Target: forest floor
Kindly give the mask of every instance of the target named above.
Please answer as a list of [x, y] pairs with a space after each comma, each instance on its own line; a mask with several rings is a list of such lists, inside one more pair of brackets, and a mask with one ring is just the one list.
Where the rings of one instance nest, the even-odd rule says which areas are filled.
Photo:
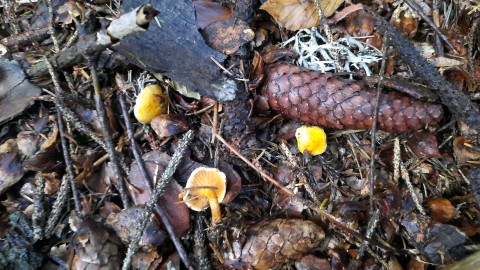
[[449, 0], [285, 0], [151, 1], [146, 4], [140, 1], [72, 0], [17, 1], [0, 0], [0, 235], [0, 269], [407, 269], [480, 269], [480, 91], [480, 2]]

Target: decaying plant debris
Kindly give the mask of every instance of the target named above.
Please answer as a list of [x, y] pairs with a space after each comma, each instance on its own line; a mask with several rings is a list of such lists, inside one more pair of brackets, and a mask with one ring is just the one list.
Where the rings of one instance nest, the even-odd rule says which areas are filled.
[[479, 269], [480, 217], [480, 114], [478, 101], [480, 76], [480, 7], [477, 1], [435, 0], [371, 1], [315, 0], [149, 1], [22, 1], [0, 0], [0, 249], [0, 269], [403, 269]]

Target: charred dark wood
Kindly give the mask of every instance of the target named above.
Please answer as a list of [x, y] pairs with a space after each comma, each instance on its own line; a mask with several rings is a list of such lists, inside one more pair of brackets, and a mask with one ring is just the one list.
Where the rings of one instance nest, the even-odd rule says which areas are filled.
[[[203, 95], [213, 98], [219, 101], [228, 101], [234, 99], [238, 89], [234, 80], [223, 74], [221, 68], [216, 65], [212, 59], [216, 59], [219, 63], [223, 63], [227, 56], [210, 48], [199, 33], [195, 23], [195, 14], [192, 1], [169, 1], [155, 1], [152, 5], [161, 12], [158, 18], [159, 24], [152, 24], [148, 32], [124, 38], [115, 49], [128, 57], [132, 63], [153, 72], [159, 72], [181, 83]], [[132, 8], [141, 4], [143, 0], [126, 1], [122, 7], [126, 13]]]

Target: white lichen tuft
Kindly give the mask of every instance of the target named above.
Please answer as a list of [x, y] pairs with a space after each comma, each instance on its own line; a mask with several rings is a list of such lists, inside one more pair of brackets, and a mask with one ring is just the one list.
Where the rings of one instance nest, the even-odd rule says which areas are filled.
[[322, 35], [316, 27], [299, 30], [296, 35], [282, 43], [282, 47], [291, 44], [293, 50], [299, 54], [296, 64], [312, 70], [317, 70], [323, 72], [327, 72], [331, 71], [336, 72], [340, 71], [345, 72], [356, 72], [360, 70], [364, 70], [367, 76], [371, 75], [370, 65], [378, 63], [382, 58], [381, 51], [370, 45], [351, 37], [343, 37], [333, 42], [329, 43], [327, 38]]

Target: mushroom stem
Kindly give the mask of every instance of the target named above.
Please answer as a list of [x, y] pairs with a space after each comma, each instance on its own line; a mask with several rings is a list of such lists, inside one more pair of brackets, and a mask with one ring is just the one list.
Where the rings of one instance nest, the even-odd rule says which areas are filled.
[[219, 203], [217, 197], [214, 193], [215, 192], [207, 192], [210, 193], [208, 197], [210, 209], [211, 209], [212, 217], [212, 223], [215, 224], [220, 222], [221, 220], [221, 212]]

